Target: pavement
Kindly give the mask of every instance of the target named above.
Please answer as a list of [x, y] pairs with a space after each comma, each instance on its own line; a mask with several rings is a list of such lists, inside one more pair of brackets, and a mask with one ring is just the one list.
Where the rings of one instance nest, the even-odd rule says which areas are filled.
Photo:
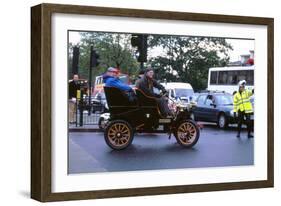
[[248, 139], [245, 131], [242, 135], [240, 139], [236, 138], [236, 129], [232, 127], [226, 130], [222, 130], [213, 125], [204, 125], [204, 129], [201, 132], [200, 139], [194, 147], [190, 149], [184, 148], [177, 143], [174, 137], [169, 140], [167, 134], [136, 134], [132, 144], [124, 150], [118, 151], [113, 150], [107, 146], [104, 140], [103, 132], [69, 132], [69, 159], [68, 157], [69, 174], [100, 172], [132, 171], [143, 170], [176, 169], [181, 168], [223, 167], [228, 166], [241, 166], [254, 164], [254, 139]]

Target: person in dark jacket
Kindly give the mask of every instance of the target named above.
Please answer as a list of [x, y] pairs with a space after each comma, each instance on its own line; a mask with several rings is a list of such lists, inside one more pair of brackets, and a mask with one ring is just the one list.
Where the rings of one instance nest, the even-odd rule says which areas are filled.
[[115, 68], [111, 67], [109, 67], [106, 73], [103, 77], [103, 81], [105, 84], [105, 86], [111, 87], [115, 87], [119, 89], [125, 93], [128, 97], [131, 102], [135, 101], [136, 97], [134, 90], [129, 86], [121, 81], [118, 76], [119, 76], [119, 70]]
[[173, 114], [170, 110], [168, 106], [168, 103], [167, 98], [164, 97], [164, 94], [163, 96], [154, 92], [153, 89], [154, 87], [162, 91], [163, 94], [167, 93], [167, 92], [163, 86], [154, 79], [153, 80], [154, 72], [152, 68], [148, 68], [145, 72], [144, 76], [136, 83], [136, 87], [144, 92], [147, 96], [154, 97], [155, 97], [159, 107], [161, 114], [166, 117], [173, 116]]
[[73, 77], [73, 79], [69, 81], [68, 100], [69, 98], [69, 121], [70, 123], [74, 123], [75, 121], [76, 107], [77, 95], [77, 91], [79, 91], [81, 87], [81, 86], [78, 80], [79, 80], [79, 76], [78, 74], [74, 74]]
[[79, 76], [78, 74], [74, 74], [73, 77], [73, 79], [69, 81], [69, 99], [76, 98], [77, 98], [77, 90], [80, 90], [81, 86], [78, 80], [79, 80]]

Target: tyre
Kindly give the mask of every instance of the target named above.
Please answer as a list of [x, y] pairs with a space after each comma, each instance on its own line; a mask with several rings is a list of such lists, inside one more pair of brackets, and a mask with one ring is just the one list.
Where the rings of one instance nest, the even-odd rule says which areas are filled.
[[189, 148], [193, 147], [197, 142], [199, 138], [200, 134], [200, 131], [195, 122], [191, 120], [184, 120], [178, 125], [175, 132], [174, 133], [176, 139], [179, 144], [184, 147]]
[[115, 150], [121, 150], [126, 148], [132, 143], [134, 135], [133, 134], [133, 130], [129, 123], [123, 120], [115, 120], [111, 122], [110, 122], [106, 128], [105, 132], [104, 133], [105, 142], [106, 142], [108, 146]]
[[220, 114], [217, 121], [217, 124], [220, 129], [224, 129], [227, 128], [228, 124], [226, 116], [224, 114]]

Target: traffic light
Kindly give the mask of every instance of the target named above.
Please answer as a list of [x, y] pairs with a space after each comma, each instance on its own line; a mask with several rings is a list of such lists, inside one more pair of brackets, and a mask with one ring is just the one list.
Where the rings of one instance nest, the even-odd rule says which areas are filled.
[[75, 46], [73, 48], [73, 52], [72, 67], [72, 74], [78, 74], [79, 72], [78, 73], [79, 58], [79, 47]]
[[132, 34], [131, 40], [131, 44], [133, 47], [137, 47], [138, 53], [139, 53], [138, 58], [138, 62], [146, 62], [147, 60], [147, 35], [143, 34]]
[[100, 62], [99, 61], [99, 55], [96, 51], [96, 50], [93, 49], [93, 46], [91, 46], [91, 52], [90, 56], [91, 54], [90, 65], [92, 67], [97, 67], [98, 66]]

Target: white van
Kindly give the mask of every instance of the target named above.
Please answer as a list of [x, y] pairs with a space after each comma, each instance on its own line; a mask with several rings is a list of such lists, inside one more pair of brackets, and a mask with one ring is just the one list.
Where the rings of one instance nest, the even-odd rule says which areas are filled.
[[244, 80], [246, 80], [246, 89], [254, 89], [254, 74], [255, 66], [234, 66], [232, 67], [222, 67], [210, 68], [209, 70], [208, 81], [208, 85], [207, 90], [212, 91], [223, 91], [228, 93], [233, 94], [233, 92], [238, 90], [238, 85], [239, 81]]
[[193, 96], [194, 92], [193, 88], [192, 87], [189, 83], [175, 82], [169, 82], [167, 83], [161, 83], [165, 88], [168, 92], [169, 94], [169, 98], [177, 100], [186, 101], [184, 102], [189, 102], [191, 97]]

